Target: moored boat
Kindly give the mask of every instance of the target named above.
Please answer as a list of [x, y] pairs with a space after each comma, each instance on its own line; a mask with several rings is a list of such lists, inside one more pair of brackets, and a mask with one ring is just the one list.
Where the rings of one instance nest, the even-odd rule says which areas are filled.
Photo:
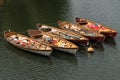
[[80, 25], [71, 23], [67, 21], [58, 21], [58, 24], [60, 28], [70, 31], [74, 32], [88, 38], [88, 39], [93, 41], [100, 42], [104, 41], [105, 37], [105, 36], [94, 31], [84, 27]]
[[37, 41], [41, 41], [42, 40], [46, 42], [48, 43], [46, 44], [48, 44], [53, 48], [57, 50], [58, 50], [72, 54], [76, 54], [77, 50], [78, 50], [78, 46], [73, 43], [62, 38], [58, 36], [48, 33], [38, 30], [29, 30], [31, 29], [27, 30], [29, 35], [33, 38], [37, 40]]
[[45, 44], [42, 43], [44, 42], [39, 42], [34, 39], [31, 38], [21, 34], [14, 31], [9, 31], [11, 30], [7, 31], [4, 31], [4, 37], [8, 42], [16, 47], [21, 49], [27, 51], [39, 54], [46, 56], [49, 56], [52, 52], [52, 48], [49, 46]]
[[105, 26], [101, 24], [99, 24], [90, 20], [85, 19], [81, 18], [75, 18], [76, 22], [81, 25], [83, 26], [91, 29], [98, 32], [99, 33], [100, 33], [106, 36], [107, 37], [111, 37], [112, 38], [116, 37], [117, 33], [117, 31], [115, 29]]
[[80, 45], [81, 45], [85, 46], [89, 44], [89, 40], [85, 37], [78, 34], [74, 33], [70, 31], [65, 30], [51, 26], [50, 26], [43, 24], [38, 24], [40, 23], [36, 24], [37, 28], [40, 30], [42, 30], [48, 33], [51, 33], [61, 37], [67, 40], [77, 44]]

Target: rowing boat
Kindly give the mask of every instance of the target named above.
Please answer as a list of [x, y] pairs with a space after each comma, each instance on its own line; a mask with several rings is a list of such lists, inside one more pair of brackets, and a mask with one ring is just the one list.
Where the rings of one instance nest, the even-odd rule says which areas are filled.
[[76, 54], [77, 50], [78, 50], [78, 46], [73, 43], [62, 38], [58, 36], [48, 33], [47, 33], [43, 31], [38, 30], [34, 30], [28, 29], [30, 30], [27, 30], [30, 37], [31, 37], [37, 40], [38, 41], [44, 40], [42, 41], [44, 41], [54, 49], [58, 50], [72, 54]]
[[42, 30], [48, 33], [51, 33], [61, 37], [67, 40], [80, 45], [85, 46], [89, 44], [89, 40], [85, 37], [78, 34], [74, 33], [70, 31], [65, 30], [51, 26], [50, 26], [43, 24], [39, 24], [39, 23], [36, 25], [39, 30]]
[[44, 44], [41, 42], [36, 41], [36, 40], [21, 34], [14, 31], [4, 31], [4, 37], [8, 42], [16, 47], [21, 49], [27, 51], [40, 54], [45, 56], [49, 56], [52, 52], [52, 48], [49, 46], [45, 44]]
[[104, 41], [105, 37], [105, 36], [94, 31], [86, 28], [80, 25], [71, 23], [67, 21], [58, 21], [58, 26], [63, 29], [74, 32], [88, 38], [90, 40], [100, 42]]
[[107, 37], [111, 37], [112, 38], [116, 37], [117, 33], [117, 31], [116, 30], [109, 27], [105, 26], [101, 24], [99, 24], [90, 20], [85, 19], [81, 18], [75, 18], [76, 22], [79, 24], [83, 26], [91, 29], [98, 32], [99, 33], [103, 34], [104, 35]]

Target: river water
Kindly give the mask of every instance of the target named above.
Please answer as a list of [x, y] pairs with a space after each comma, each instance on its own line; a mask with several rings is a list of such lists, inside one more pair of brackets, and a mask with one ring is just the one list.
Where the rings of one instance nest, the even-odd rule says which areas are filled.
[[[119, 32], [120, 28], [120, 0], [4, 0], [2, 3], [2, 0], [1, 0], [0, 5], [0, 80], [120, 80], [120, 62], [119, 64], [120, 58], [120, 42], [119, 44], [120, 38]], [[102, 43], [94, 46], [95, 50], [96, 51], [92, 54], [87, 53], [85, 48], [80, 46], [80, 48], [76, 55], [77, 56], [69, 55], [66, 53], [58, 51], [54, 51], [50, 57], [46, 57], [39, 55], [23, 51], [7, 43], [3, 37], [3, 31], [6, 30], [10, 29], [19, 32], [23, 32], [27, 30], [28, 29], [37, 29], [35, 26], [36, 23], [41, 23], [49, 25], [56, 26], [57, 28], [57, 23], [55, 23], [59, 20], [64, 20], [72, 22], [75, 22], [74, 18], [76, 17], [80, 17], [95, 21], [111, 27], [117, 30], [118, 34], [116, 38], [114, 39], [107, 39]]]

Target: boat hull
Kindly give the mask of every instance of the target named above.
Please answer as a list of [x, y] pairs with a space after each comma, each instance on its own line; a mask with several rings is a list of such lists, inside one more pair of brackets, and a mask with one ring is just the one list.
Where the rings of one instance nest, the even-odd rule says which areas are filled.
[[105, 39], [105, 37], [93, 37], [87, 36], [88, 39], [92, 41], [99, 42], [103, 42]]
[[74, 43], [78, 45], [85, 46], [89, 44], [89, 41], [87, 40], [67, 40]]
[[[44, 50], [39, 51], [35, 50], [31, 50], [20, 47], [17, 47], [18, 48], [23, 50], [26, 51], [30, 52], [35, 53], [46, 56], [50, 56], [52, 52], [51, 50], [46, 50], [48, 51]], [[15, 45], [14, 46], [16, 47]]]
[[68, 53], [74, 55], [77, 53], [78, 49], [74, 48], [76, 49], [63, 48], [54, 48], [54, 49]]
[[105, 33], [107, 32], [99, 32], [102, 34], [106, 36], [106, 37], [115, 38], [117, 36], [117, 32]]

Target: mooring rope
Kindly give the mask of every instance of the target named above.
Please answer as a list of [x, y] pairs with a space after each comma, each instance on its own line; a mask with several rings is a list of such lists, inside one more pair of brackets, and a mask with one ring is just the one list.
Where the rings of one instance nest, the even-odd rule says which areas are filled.
[[91, 46], [95, 46], [97, 44], [101, 42], [102, 38], [102, 36], [98, 41], [91, 45]]

